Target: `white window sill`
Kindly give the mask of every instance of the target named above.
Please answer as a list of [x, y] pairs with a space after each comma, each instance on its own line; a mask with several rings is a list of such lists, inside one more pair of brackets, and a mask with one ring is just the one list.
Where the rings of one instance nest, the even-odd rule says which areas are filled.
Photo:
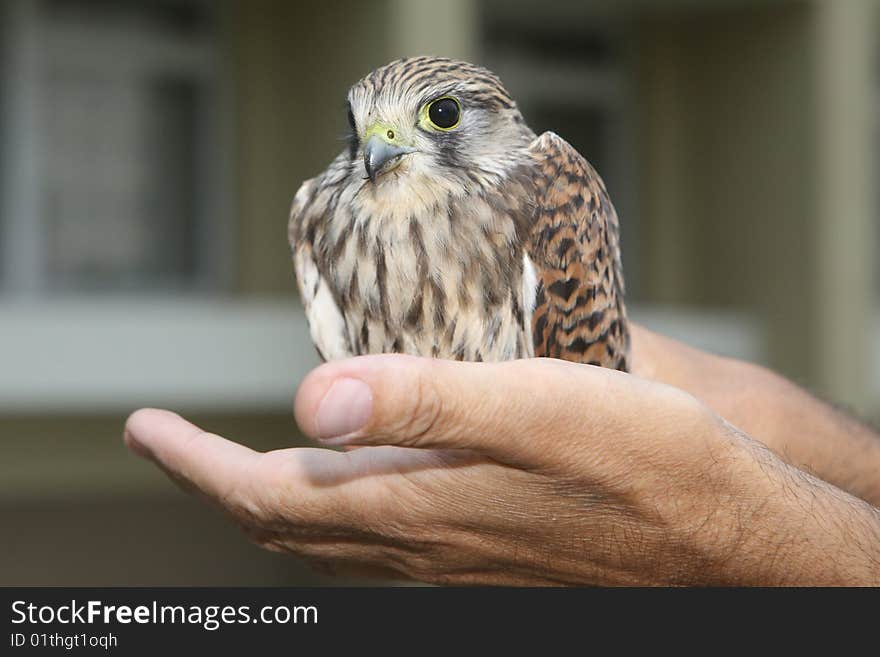
[[79, 411], [116, 411], [151, 405], [191, 410], [290, 410], [297, 383], [319, 360], [310, 341], [305, 317], [295, 300], [237, 301], [212, 301], [200, 299], [147, 299], [125, 300], [76, 299], [36, 303], [1, 303], [0, 312], [0, 412], [41, 413]]
[[[1, 302], [0, 311], [0, 413], [115, 412], [151, 405], [185, 410], [275, 412], [289, 410], [299, 379], [320, 362], [312, 345], [302, 309], [294, 299], [236, 300], [164, 298], [95, 300], [83, 298], [37, 302]], [[631, 312], [634, 319], [658, 331], [711, 351], [754, 361], [762, 360], [761, 326], [748, 316], [672, 309], [636, 307]], [[880, 373], [880, 348], [876, 370]]]

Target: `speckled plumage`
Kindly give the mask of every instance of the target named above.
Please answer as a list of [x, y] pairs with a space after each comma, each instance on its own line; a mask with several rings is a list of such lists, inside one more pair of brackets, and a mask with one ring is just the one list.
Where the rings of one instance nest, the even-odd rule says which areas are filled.
[[[349, 90], [351, 143], [322, 174], [305, 182], [295, 196], [288, 229], [299, 286], [316, 346], [326, 360], [368, 353], [396, 352], [475, 361], [547, 356], [627, 370], [628, 339], [616, 215], [601, 179], [577, 151], [552, 132], [536, 138], [498, 78], [481, 67], [453, 60], [425, 57], [396, 61], [371, 73]], [[371, 180], [365, 173], [364, 137], [379, 130], [388, 144], [406, 144], [407, 154], [394, 158], [393, 167]], [[461, 121], [455, 128], [444, 132], [419, 118], [433, 99], [453, 96], [461, 107]]]

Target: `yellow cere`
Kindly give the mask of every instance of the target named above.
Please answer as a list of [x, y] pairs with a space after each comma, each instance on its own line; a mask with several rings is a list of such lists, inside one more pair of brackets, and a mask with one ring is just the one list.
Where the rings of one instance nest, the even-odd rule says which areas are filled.
[[364, 141], [368, 140], [374, 135], [379, 137], [387, 143], [396, 145], [398, 142], [398, 138], [397, 131], [392, 127], [377, 122], [368, 128], [364, 136]]

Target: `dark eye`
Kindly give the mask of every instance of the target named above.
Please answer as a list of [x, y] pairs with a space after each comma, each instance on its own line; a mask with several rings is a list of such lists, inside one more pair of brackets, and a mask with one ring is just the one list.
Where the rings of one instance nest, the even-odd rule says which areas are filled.
[[435, 127], [441, 130], [450, 130], [454, 128], [459, 124], [461, 111], [458, 101], [450, 97], [445, 97], [434, 100], [429, 104], [427, 113], [430, 123]]

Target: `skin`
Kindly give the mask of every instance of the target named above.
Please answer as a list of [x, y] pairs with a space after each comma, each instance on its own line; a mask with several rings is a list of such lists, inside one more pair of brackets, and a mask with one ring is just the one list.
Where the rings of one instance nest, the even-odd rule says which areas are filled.
[[186, 488], [223, 507], [262, 547], [294, 553], [325, 571], [401, 576], [427, 582], [452, 584], [745, 585], [880, 585], [880, 513], [877, 509], [880, 449], [872, 433], [764, 369], [704, 354], [636, 327], [633, 334], [634, 374], [546, 359], [491, 363], [461, 363], [395, 355], [367, 356], [325, 364], [308, 375], [297, 394], [294, 413], [303, 432], [325, 445], [361, 446], [347, 451], [305, 448], [259, 453], [198, 428], [171, 412], [147, 409], [131, 415], [124, 438], [131, 449], [154, 462]]
[[880, 436], [868, 426], [812, 396], [780, 375], [756, 365], [706, 353], [633, 325], [634, 374], [680, 388], [699, 398], [720, 415], [768, 447], [787, 462], [859, 497], [880, 507]]

